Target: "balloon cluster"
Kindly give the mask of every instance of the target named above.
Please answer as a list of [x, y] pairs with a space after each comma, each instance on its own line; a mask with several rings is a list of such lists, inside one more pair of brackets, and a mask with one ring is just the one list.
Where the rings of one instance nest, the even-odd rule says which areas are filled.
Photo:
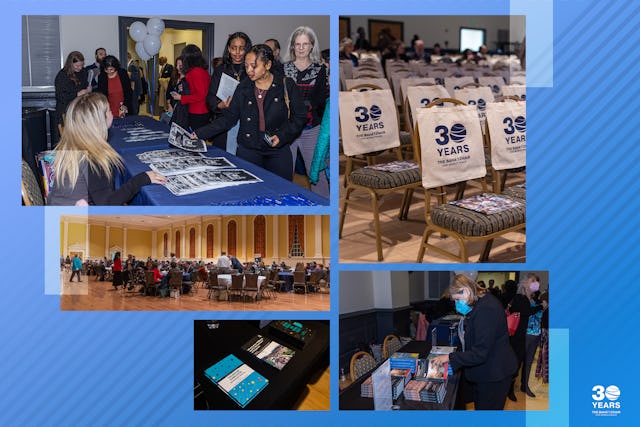
[[136, 41], [135, 50], [141, 60], [146, 61], [160, 52], [161, 42], [160, 36], [163, 32], [165, 28], [164, 21], [158, 18], [153, 17], [148, 20], [146, 25], [139, 21], [132, 23], [129, 29], [129, 34], [132, 39]]

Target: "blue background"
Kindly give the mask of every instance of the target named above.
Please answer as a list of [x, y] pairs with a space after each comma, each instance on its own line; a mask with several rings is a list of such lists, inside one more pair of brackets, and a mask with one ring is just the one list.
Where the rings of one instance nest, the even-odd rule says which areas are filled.
[[[637, 0], [509, 1], [294, 1], [186, 2], [160, 0], [131, 2], [116, 0], [106, 1], [55, 1], [45, 6], [35, 1], [10, 1], [3, 11], [4, 54], [2, 110], [6, 164], [0, 171], [4, 224], [1, 249], [4, 269], [0, 307], [1, 342], [0, 349], [0, 425], [230, 425], [238, 423], [328, 425], [448, 424], [547, 426], [636, 425], [638, 395], [637, 352], [638, 236], [638, 186], [640, 142], [637, 134], [640, 4]], [[527, 14], [528, 70], [528, 216], [526, 265], [482, 265], [487, 269], [550, 270], [551, 283], [551, 365], [550, 410], [541, 412], [390, 412], [384, 413], [338, 412], [338, 393], [332, 393], [331, 412], [193, 412], [193, 319], [276, 319], [291, 316], [282, 313], [202, 312], [60, 312], [58, 296], [45, 294], [45, 279], [57, 281], [59, 213], [88, 211], [20, 207], [19, 183], [20, 99], [21, 14], [68, 14], [141, 15], [186, 13], [190, 15], [217, 14], [235, 15], [241, 12], [249, 14], [331, 14], [333, 67], [336, 71], [338, 15]], [[337, 283], [338, 269], [454, 269], [452, 265], [424, 266], [398, 265], [338, 266], [337, 259], [338, 181], [334, 179], [332, 206], [312, 208], [262, 209], [263, 214], [311, 213], [332, 215], [332, 283]], [[596, 418], [591, 414], [592, 386], [614, 384], [621, 389], [621, 414], [614, 418]], [[147, 213], [252, 214], [251, 209], [221, 208], [206, 211], [198, 208], [94, 208], [89, 213]], [[338, 292], [334, 286], [331, 312], [294, 314], [300, 319], [331, 319], [332, 390], [337, 390]], [[333, 119], [332, 140], [337, 141], [337, 119]], [[337, 162], [333, 162], [331, 176], [338, 177]], [[332, 102], [332, 117], [337, 118], [337, 102]], [[547, 53], [532, 57], [536, 46]], [[332, 87], [337, 88], [337, 72], [333, 73]], [[333, 144], [332, 159], [337, 159], [337, 146]], [[44, 246], [45, 222], [49, 244]]]

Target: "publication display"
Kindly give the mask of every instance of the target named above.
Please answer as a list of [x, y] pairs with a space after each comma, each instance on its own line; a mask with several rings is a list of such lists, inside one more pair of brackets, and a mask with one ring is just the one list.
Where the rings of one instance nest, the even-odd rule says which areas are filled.
[[234, 401], [243, 408], [252, 400], [268, 385], [269, 381], [232, 354], [231, 354], [205, 370], [205, 375]]
[[250, 353], [259, 359], [279, 370], [282, 370], [295, 355], [295, 351], [273, 340], [261, 335], [257, 335], [241, 347], [246, 351]]

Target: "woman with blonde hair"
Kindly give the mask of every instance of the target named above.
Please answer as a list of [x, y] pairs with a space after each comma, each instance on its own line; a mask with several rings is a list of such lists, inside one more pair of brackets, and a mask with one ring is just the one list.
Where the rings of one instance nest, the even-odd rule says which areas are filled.
[[[298, 151], [299, 149], [308, 175], [310, 171], [314, 152], [320, 130], [320, 126], [325, 108], [326, 101], [329, 95], [328, 76], [327, 68], [322, 64], [321, 51], [315, 32], [310, 27], [301, 26], [294, 30], [290, 37], [286, 58], [286, 62], [283, 66], [284, 74], [296, 82], [303, 99], [307, 114], [307, 121], [302, 133], [290, 146], [293, 159], [293, 165], [295, 165]], [[324, 197], [329, 198], [329, 184], [325, 176], [321, 174], [317, 183], [311, 186], [312, 191]]]
[[463, 315], [464, 333], [462, 337], [462, 350], [436, 357], [437, 365], [449, 363], [455, 371], [464, 367], [465, 378], [471, 385], [475, 409], [503, 410], [512, 378], [517, 366], [516, 357], [510, 345], [506, 317], [501, 304], [492, 294], [479, 287], [477, 283], [463, 274], [456, 275], [449, 287], [449, 292], [455, 303], [456, 311]]
[[[518, 363], [518, 368], [522, 365], [520, 390], [532, 398], [536, 397], [534, 393], [530, 390], [528, 382], [531, 368], [535, 354], [540, 338], [540, 330], [539, 326], [542, 313], [540, 313], [546, 306], [538, 303], [532, 296], [539, 291], [540, 283], [540, 279], [538, 275], [534, 273], [529, 273], [526, 278], [519, 283], [517, 293], [508, 305], [508, 309], [510, 313], [519, 313], [520, 320], [516, 332], [510, 339], [511, 345], [517, 357]], [[509, 395], [510, 400], [517, 401], [514, 390], [515, 377]]]
[[123, 171], [122, 157], [107, 143], [108, 129], [112, 125], [113, 117], [107, 98], [102, 93], [91, 93], [74, 99], [69, 105], [66, 115], [64, 132], [59, 143], [54, 152], [55, 156], [53, 161], [54, 181], [48, 197], [48, 205], [121, 205], [127, 203], [138, 193], [142, 186], [153, 183], [158, 184], [166, 184], [166, 177], [152, 171], [143, 172], [135, 176], [114, 191], [114, 176], [117, 170]]

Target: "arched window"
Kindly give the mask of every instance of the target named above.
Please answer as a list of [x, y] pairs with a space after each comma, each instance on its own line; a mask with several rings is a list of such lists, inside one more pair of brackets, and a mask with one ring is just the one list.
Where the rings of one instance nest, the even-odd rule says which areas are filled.
[[181, 234], [179, 230], [177, 230], [175, 234], [175, 242], [174, 247], [175, 247], [174, 251], [175, 255], [178, 259], [181, 258], [180, 244], [181, 238]]
[[236, 256], [237, 242], [236, 244], [237, 238], [237, 225], [235, 220], [229, 221], [227, 226], [228, 230], [227, 232], [228, 236], [228, 243], [227, 254], [230, 255]]
[[288, 215], [288, 248], [289, 256], [294, 257], [304, 257], [304, 215]]
[[164, 233], [163, 238], [163, 257], [168, 257], [168, 234], [166, 233]]
[[214, 233], [213, 224], [212, 226], [211, 224], [207, 226], [206, 233], [206, 257], [209, 258], [213, 258], [214, 237]]
[[192, 258], [196, 258], [196, 235], [195, 228], [190, 228], [189, 233], [189, 258], [194, 259]]
[[263, 257], [267, 256], [266, 255], [266, 221], [265, 216], [261, 215], [257, 215], [254, 220], [254, 254], [259, 254]]

